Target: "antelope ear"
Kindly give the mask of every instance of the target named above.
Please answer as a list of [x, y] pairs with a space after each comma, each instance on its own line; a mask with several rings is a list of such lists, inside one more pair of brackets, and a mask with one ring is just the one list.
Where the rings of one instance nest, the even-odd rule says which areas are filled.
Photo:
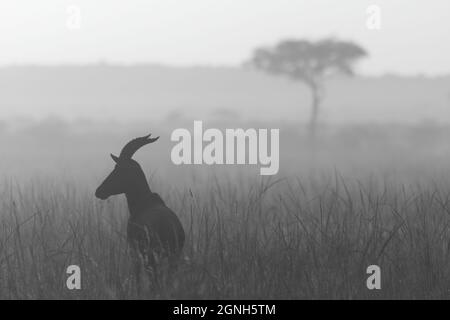
[[119, 162], [119, 158], [116, 156], [112, 154], [110, 155], [114, 162], [117, 163]]

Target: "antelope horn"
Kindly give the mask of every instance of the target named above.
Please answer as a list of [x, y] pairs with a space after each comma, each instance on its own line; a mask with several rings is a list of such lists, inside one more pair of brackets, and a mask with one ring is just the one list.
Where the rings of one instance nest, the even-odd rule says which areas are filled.
[[148, 135], [143, 137], [136, 138], [127, 143], [123, 148], [120, 154], [119, 158], [122, 159], [131, 159], [135, 152], [145, 145], [152, 143], [159, 139], [159, 135], [157, 138], [150, 138], [151, 134]]

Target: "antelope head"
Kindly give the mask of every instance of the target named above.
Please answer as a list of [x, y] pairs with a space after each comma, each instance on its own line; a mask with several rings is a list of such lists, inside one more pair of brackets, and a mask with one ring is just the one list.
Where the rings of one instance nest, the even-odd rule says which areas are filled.
[[103, 182], [97, 189], [95, 193], [96, 197], [102, 200], [106, 200], [108, 197], [133, 191], [137, 183], [141, 183], [142, 182], [146, 184], [145, 176], [139, 164], [135, 160], [131, 159], [135, 152], [145, 145], [155, 142], [160, 137], [154, 138], [150, 138], [151, 134], [132, 140], [126, 144], [121, 151], [118, 157], [112, 154], [111, 155], [112, 160], [115, 162], [115, 168], [106, 178]]

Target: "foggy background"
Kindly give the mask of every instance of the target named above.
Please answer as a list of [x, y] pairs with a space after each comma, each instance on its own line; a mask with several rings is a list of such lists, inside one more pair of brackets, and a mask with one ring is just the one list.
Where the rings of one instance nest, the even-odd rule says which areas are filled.
[[[450, 16], [449, 0], [345, 0], [186, 0], [94, 0], [0, 1], [0, 299], [448, 299], [450, 291]], [[150, 134], [159, 140], [140, 149], [134, 156], [145, 172], [152, 192], [156, 192], [179, 218], [187, 236], [178, 268], [141, 292], [132, 277], [133, 265], [127, 240], [128, 207], [123, 195], [101, 201], [95, 197], [95, 190], [115, 166], [109, 153], [118, 155], [128, 140]], [[260, 176], [260, 165], [174, 165], [169, 157], [176, 143], [169, 140], [174, 128], [185, 128], [192, 133], [194, 120], [203, 120], [203, 128], [280, 129], [279, 172], [274, 176]], [[79, 265], [82, 271], [82, 290], [66, 290], [68, 265]], [[382, 290], [369, 290], [367, 266], [381, 267]], [[153, 203], [136, 221], [153, 214]]]
[[[193, 130], [193, 120], [203, 120], [204, 127], [233, 128], [280, 128], [280, 176], [337, 170], [346, 174], [386, 176], [395, 171], [406, 177], [437, 176], [448, 168], [450, 120], [450, 45], [448, 41], [450, 34], [449, 1], [347, 1], [338, 5], [331, 0], [309, 1], [214, 1], [198, 0], [185, 2], [164, 0], [123, 2], [119, 1], [67, 1], [47, 0], [34, 3], [26, 1], [1, 2], [0, 9], [0, 139], [2, 154], [0, 173], [4, 177], [29, 178], [40, 176], [77, 178], [87, 177], [92, 187], [113, 167], [108, 153], [117, 153], [129, 139], [149, 133], [161, 136], [160, 142], [136, 154], [144, 169], [165, 180], [192, 182], [196, 170], [230, 174], [243, 168], [256, 176], [258, 166], [175, 167], [170, 160], [170, 133], [178, 126]], [[325, 80], [325, 94], [319, 111], [317, 140], [313, 143], [308, 139], [307, 128], [311, 111], [311, 92], [302, 82], [268, 74], [246, 64], [256, 48], [273, 46], [286, 39], [318, 41], [329, 37], [357, 43], [369, 54], [355, 64], [355, 76], [332, 75]], [[368, 8], [371, 4], [380, 7], [380, 30], [367, 28]]]

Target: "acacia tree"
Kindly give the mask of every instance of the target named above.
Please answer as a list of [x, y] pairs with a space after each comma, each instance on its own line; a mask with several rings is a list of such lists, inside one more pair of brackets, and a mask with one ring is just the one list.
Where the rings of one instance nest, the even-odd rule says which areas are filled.
[[367, 52], [359, 46], [351, 42], [341, 41], [333, 39], [326, 39], [317, 42], [313, 42], [305, 40], [287, 40], [281, 42], [273, 48], [260, 48], [256, 49], [250, 62], [250, 64], [266, 72], [277, 75], [284, 75], [289, 77], [295, 81], [300, 81], [307, 85], [311, 91], [312, 95], [312, 107], [310, 119], [310, 128], [311, 136], [314, 137], [316, 132], [318, 114], [320, 105], [324, 95], [324, 81], [326, 76], [334, 72], [345, 74], [350, 76], [354, 74], [353, 66], [356, 61], [361, 58], [367, 56]]

